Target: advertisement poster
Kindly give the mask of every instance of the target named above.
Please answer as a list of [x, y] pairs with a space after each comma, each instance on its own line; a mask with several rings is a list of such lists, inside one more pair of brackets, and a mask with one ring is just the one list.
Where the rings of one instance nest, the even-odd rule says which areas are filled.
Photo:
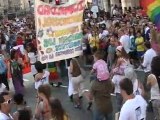
[[86, 1], [82, 0], [74, 4], [67, 6], [55, 6], [43, 2], [39, 0], [35, 0], [35, 11], [36, 27], [37, 41], [37, 45], [38, 53], [40, 57], [40, 62], [45, 63], [51, 62], [72, 58], [78, 56], [82, 54], [82, 32], [81, 28], [83, 19], [83, 11], [85, 6], [85, 2]]

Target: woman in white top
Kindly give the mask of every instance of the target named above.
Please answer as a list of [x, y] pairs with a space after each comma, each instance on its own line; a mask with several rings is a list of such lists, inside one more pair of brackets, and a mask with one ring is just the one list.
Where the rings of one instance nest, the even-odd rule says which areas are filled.
[[111, 72], [112, 81], [115, 86], [115, 88], [114, 92], [116, 95], [116, 101], [117, 107], [117, 111], [120, 111], [122, 104], [123, 101], [120, 93], [121, 93], [119, 84], [121, 80], [125, 78], [124, 71], [124, 70], [127, 66], [128, 65], [130, 64], [128, 55], [127, 54], [122, 46], [118, 46], [116, 49], [117, 61], [116, 59], [115, 66], [113, 66], [113, 68]]
[[150, 91], [152, 104], [154, 115], [156, 119], [156, 120], [160, 120], [160, 56], [157, 56], [152, 59], [151, 68], [151, 72], [152, 72], [148, 77], [147, 81], [147, 85], [150, 85], [151, 86], [151, 90]]
[[27, 53], [26, 57], [27, 55], [27, 60], [31, 65], [31, 71], [34, 77], [35, 77], [35, 76], [37, 72], [37, 70], [35, 68], [35, 64], [37, 60], [37, 58], [36, 49], [32, 43], [28, 43], [26, 47]]

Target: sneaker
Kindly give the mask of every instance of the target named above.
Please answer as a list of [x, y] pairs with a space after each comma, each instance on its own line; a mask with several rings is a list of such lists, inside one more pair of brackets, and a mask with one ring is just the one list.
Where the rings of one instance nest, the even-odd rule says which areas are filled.
[[81, 106], [79, 105], [74, 105], [74, 108], [79, 109], [81, 109]]
[[80, 96], [79, 99], [82, 99], [83, 97], [84, 96]]
[[73, 95], [70, 96], [70, 101], [73, 102]]
[[58, 82], [58, 84], [54, 87], [60, 87], [62, 84], [62, 82]]
[[53, 87], [55, 85], [52, 83], [49, 84]]
[[90, 110], [92, 105], [92, 102], [89, 102], [87, 108], [87, 110]]

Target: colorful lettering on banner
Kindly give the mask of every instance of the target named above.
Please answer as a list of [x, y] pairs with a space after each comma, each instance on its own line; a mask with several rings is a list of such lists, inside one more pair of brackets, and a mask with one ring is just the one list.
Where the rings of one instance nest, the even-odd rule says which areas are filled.
[[43, 2], [39, 0], [35, 0], [35, 10], [36, 26], [37, 44], [38, 52], [40, 56], [40, 61], [43, 63], [58, 61], [60, 60], [67, 59], [78, 56], [82, 54], [82, 31], [81, 27], [83, 20], [83, 11], [85, 6], [85, 2], [84, 0], [80, 0], [80, 1], [74, 4], [66, 6], [53, 6], [49, 4]]

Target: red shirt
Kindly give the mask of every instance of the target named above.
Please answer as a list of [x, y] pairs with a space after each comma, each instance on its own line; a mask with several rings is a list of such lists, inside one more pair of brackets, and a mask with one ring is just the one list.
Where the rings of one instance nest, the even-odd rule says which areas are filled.
[[19, 45], [23, 45], [23, 39], [20, 37], [18, 37], [16, 41], [16, 44]]

